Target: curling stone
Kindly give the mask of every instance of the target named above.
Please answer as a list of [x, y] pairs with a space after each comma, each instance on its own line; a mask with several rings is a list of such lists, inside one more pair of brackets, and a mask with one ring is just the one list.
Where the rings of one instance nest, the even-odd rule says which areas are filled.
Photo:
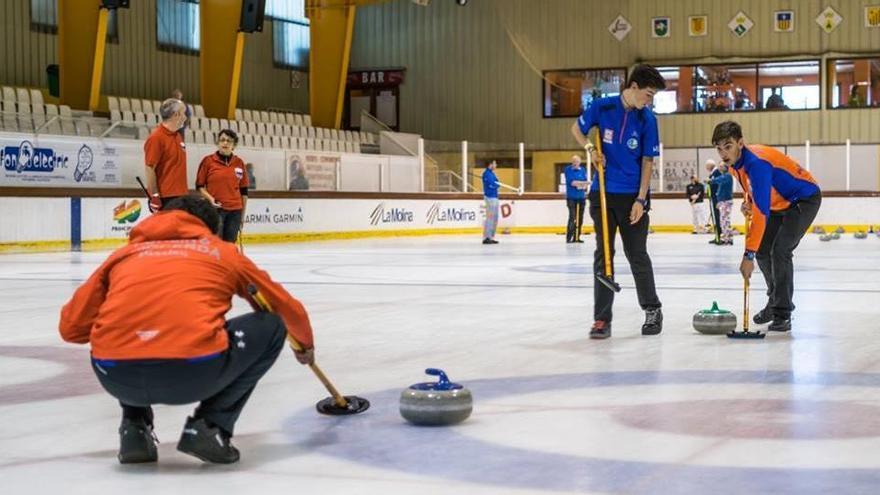
[[834, 233], [841, 234], [845, 232], [845, 230], [842, 226], [838, 226], [835, 230]]
[[713, 302], [712, 308], [707, 310], [702, 310], [694, 314], [693, 321], [694, 329], [703, 334], [717, 335], [726, 334], [736, 329], [737, 325], [737, 321], [736, 317], [732, 312], [718, 308], [717, 302]]
[[813, 233], [818, 234], [826, 234], [826, 233], [825, 229], [821, 226], [815, 226], [813, 229]]
[[836, 240], [840, 239], [840, 233], [836, 232], [835, 232], [831, 234], [832, 239]]
[[462, 422], [470, 416], [473, 407], [472, 394], [468, 389], [459, 384], [450, 382], [447, 376], [442, 370], [430, 368], [425, 370], [426, 374], [440, 377], [437, 382], [426, 382], [414, 384], [401, 392], [399, 410], [404, 419], [416, 425], [431, 426], [451, 425]]
[[867, 237], [867, 233], [862, 231], [859, 231], [855, 233], [854, 236], [856, 239], [866, 239]]
[[833, 238], [831, 234], [824, 234], [819, 237], [820, 241], [827, 242], [832, 240]]

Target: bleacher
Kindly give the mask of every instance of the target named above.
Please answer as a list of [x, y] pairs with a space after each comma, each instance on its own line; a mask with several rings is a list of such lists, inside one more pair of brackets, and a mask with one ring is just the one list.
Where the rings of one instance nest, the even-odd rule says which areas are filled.
[[[123, 97], [108, 96], [109, 119], [95, 116], [89, 112], [74, 112], [66, 105], [44, 104], [42, 93], [36, 89], [2, 86], [0, 131], [139, 139], [143, 141], [160, 121], [159, 112], [161, 101]], [[378, 151], [376, 135], [372, 133], [313, 127], [309, 115], [261, 110], [236, 109], [235, 120], [207, 118], [201, 105], [187, 103], [191, 107], [192, 116], [184, 137], [187, 142], [211, 144], [215, 142], [220, 129], [231, 129], [240, 135], [239, 146], [257, 148], [292, 149], [354, 153], [365, 151]]]

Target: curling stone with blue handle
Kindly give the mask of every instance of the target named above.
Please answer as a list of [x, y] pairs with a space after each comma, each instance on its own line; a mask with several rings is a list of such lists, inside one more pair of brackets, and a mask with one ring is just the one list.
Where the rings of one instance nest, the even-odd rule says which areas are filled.
[[429, 426], [450, 425], [462, 422], [470, 416], [473, 408], [473, 402], [471, 392], [460, 384], [450, 382], [447, 376], [442, 370], [430, 368], [425, 370], [426, 374], [440, 377], [438, 382], [426, 382], [414, 384], [401, 392], [399, 408], [400, 414], [408, 421], [417, 425]]

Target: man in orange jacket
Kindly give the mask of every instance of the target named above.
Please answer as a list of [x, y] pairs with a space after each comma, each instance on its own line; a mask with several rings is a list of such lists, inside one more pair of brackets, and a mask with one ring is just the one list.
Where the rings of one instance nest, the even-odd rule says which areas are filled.
[[791, 158], [774, 148], [761, 145], [744, 145], [741, 126], [734, 121], [725, 121], [715, 127], [711, 141], [744, 192], [743, 214], [751, 217], [750, 229], [746, 234], [745, 252], [740, 267], [741, 274], [747, 279], [752, 275], [756, 258], [766, 282], [769, 300], [765, 308], [754, 316], [753, 321], [758, 324], [770, 323], [768, 331], [791, 331], [791, 314], [794, 309], [793, 299], [793, 252], [817, 215], [822, 197], [819, 186], [810, 173], [802, 168]]
[[[184, 427], [177, 449], [208, 462], [231, 463], [239, 460], [239, 452], [231, 443], [234, 425], [257, 383], [273, 364], [288, 337], [302, 344], [303, 352], [295, 352], [298, 362], [308, 365], [314, 361], [312, 329], [304, 306], [233, 246], [216, 237], [220, 219], [213, 204], [198, 195], [186, 195], [167, 203], [165, 210], [143, 221], [131, 231], [129, 244], [115, 251], [74, 294], [61, 311], [59, 330], [64, 341], [82, 344], [91, 343], [92, 367], [103, 387], [120, 402], [123, 412], [118, 460], [122, 463], [155, 462], [157, 458], [151, 404], [182, 404], [201, 402]], [[264, 296], [276, 313], [254, 312], [225, 321], [234, 294], [250, 299], [254, 289]]]

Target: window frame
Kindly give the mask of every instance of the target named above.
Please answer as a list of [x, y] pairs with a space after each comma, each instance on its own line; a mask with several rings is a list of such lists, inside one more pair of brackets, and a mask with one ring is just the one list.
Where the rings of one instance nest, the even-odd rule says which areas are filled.
[[818, 66], [819, 107], [815, 108], [789, 109], [768, 109], [763, 107], [763, 101], [760, 107], [748, 110], [710, 111], [699, 112], [694, 110], [686, 111], [678, 111], [666, 114], [656, 114], [665, 116], [672, 115], [715, 114], [724, 114], [766, 112], [794, 111], [797, 112], [822, 110], [822, 88], [821, 81], [823, 62], [821, 59], [811, 58], [806, 59], [796, 59], [766, 60], [758, 62], [703, 63], [683, 64], [678, 65], [672, 64], [668, 64], [656, 65], [663, 68], [674, 67], [703, 67], [736, 66], [742, 67], [747, 66], [753, 66], [755, 71], [755, 87], [758, 94], [752, 96], [754, 98], [760, 96], [761, 89], [769, 86], [761, 86], [761, 65], [779, 63], [817, 62]]
[[[39, 22], [35, 22], [34, 17], [34, 4], [33, 0], [29, 0], [28, 5], [29, 25], [30, 31], [53, 35], [58, 35], [58, 4], [59, 0], [54, 0], [55, 4], [55, 24], [51, 24]], [[119, 44], [119, 19], [117, 9], [109, 11], [113, 15], [108, 21], [108, 30], [105, 38], [107, 43], [115, 44]], [[115, 31], [110, 30], [110, 26], [115, 26]]]
[[621, 93], [625, 87], [626, 81], [629, 71], [627, 67], [619, 66], [612, 66], [610, 67], [597, 67], [552, 69], [542, 70], [540, 84], [541, 97], [540, 112], [543, 119], [568, 119], [577, 118], [583, 113], [584, 109], [576, 115], [546, 115], [544, 111], [544, 105], [548, 95], [545, 94], [547, 82], [547, 73], [556, 72], [572, 72], [595, 71], [621, 71], [623, 74], [623, 82], [620, 89]]
[[[843, 110], [868, 110], [880, 108], [880, 106], [850, 107], [845, 105], [839, 106], [832, 106], [831, 101], [833, 97], [833, 86], [836, 85], [836, 80], [831, 82], [830, 78], [826, 81], [825, 94], [825, 98], [823, 98], [824, 109], [832, 111]], [[826, 65], [825, 67], [826, 75], [829, 68], [829, 64], [834, 63], [840, 60], [848, 60], [850, 61], [870, 59], [876, 59], [880, 60], [880, 52], [878, 52], [873, 56], [866, 56], [862, 54], [855, 56], [842, 56], [835, 58], [829, 58], [824, 61]]]
[[[678, 111], [666, 114], [655, 114], [659, 116], [717, 114], [733, 114], [763, 112], [794, 112], [817, 111], [827, 109], [827, 98], [823, 98], [823, 92], [829, 88], [823, 88], [822, 81], [823, 70], [830, 60], [875, 58], [876, 57], [840, 57], [836, 59], [805, 58], [770, 60], [766, 60], [751, 62], [724, 62], [677, 64], [665, 63], [655, 65], [649, 61], [644, 62], [659, 67], [667, 68], [674, 67], [690, 67], [737, 66], [753, 66], [755, 70], [755, 89], [760, 92], [760, 70], [762, 65], [766, 64], [783, 63], [814, 62], [818, 64], [819, 107], [815, 108], [793, 109], [767, 109], [762, 107], [749, 110], [734, 110], [719, 112]], [[544, 111], [546, 74], [550, 72], [567, 72], [613, 70], [620, 70], [620, 67], [589, 67], [585, 68], [570, 68], [542, 70], [540, 110], [543, 119], [575, 118], [578, 116], [545, 116]], [[860, 108], [851, 108], [841, 107], [836, 109], [849, 109], [856, 110]], [[628, 76], [630, 68], [623, 69]], [[879, 52], [876, 58], [880, 58]], [[866, 108], [876, 108], [874, 107], [862, 107]]]

